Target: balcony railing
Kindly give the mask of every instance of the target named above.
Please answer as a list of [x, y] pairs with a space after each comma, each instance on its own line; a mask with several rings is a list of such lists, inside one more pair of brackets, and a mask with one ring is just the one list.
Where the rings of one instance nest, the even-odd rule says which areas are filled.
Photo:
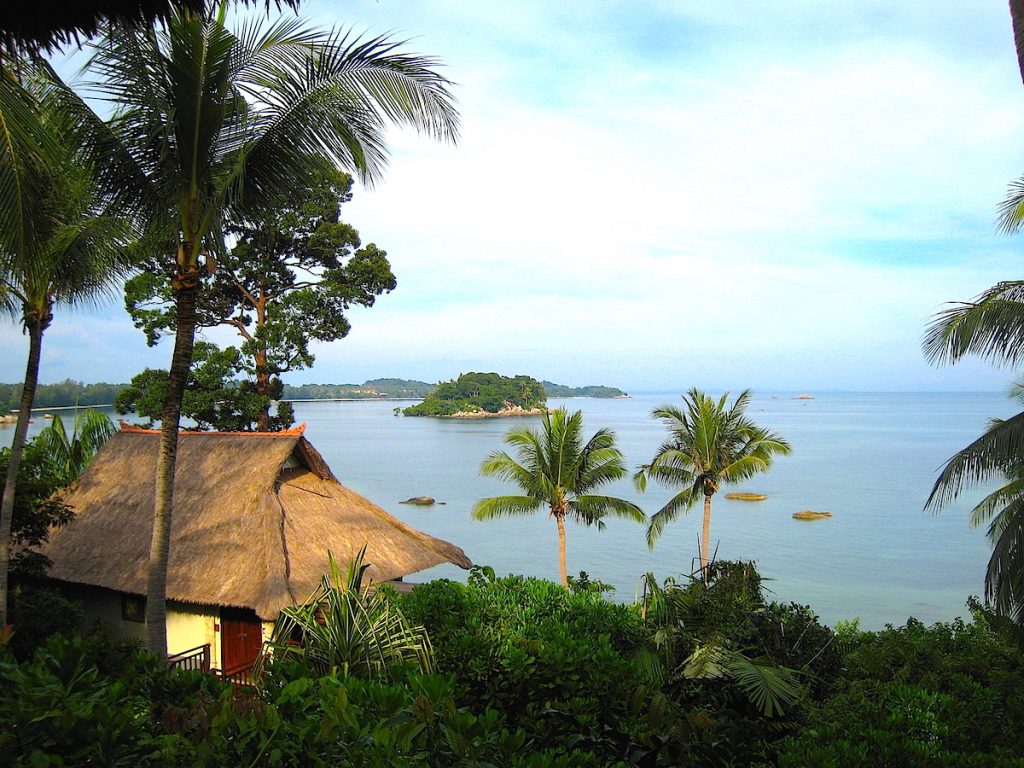
[[178, 669], [199, 671], [205, 673], [210, 673], [210, 644], [205, 644], [188, 650], [169, 656], [167, 660], [169, 666]]

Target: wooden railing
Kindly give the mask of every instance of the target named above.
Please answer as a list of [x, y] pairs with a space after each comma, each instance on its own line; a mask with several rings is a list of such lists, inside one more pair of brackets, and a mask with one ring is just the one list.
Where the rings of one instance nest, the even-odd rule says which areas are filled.
[[254, 695], [256, 688], [255, 664], [251, 662], [238, 665], [224, 670], [216, 669], [211, 669], [210, 645], [206, 644], [169, 656], [167, 660], [169, 666], [176, 669], [198, 671], [216, 676], [225, 683], [230, 684], [234, 695], [244, 697]]
[[211, 664], [210, 659], [210, 644], [206, 644], [190, 649], [186, 650], [168, 657], [167, 662], [170, 667], [178, 669], [200, 671], [204, 673], [209, 673]]

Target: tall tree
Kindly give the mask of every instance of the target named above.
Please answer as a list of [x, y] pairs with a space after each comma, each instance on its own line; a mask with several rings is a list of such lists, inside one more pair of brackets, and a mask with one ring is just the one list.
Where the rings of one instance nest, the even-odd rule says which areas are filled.
[[[33, 133], [45, 137], [45, 163], [33, 168], [35, 191], [18, 202], [33, 201], [33, 210], [23, 210], [18, 233], [6, 233], [0, 244], [0, 297], [6, 310], [19, 320], [30, 343], [17, 422], [14, 434], [0, 510], [0, 627], [6, 623], [11, 529], [20, 465], [39, 373], [43, 337], [52, 322], [55, 306], [96, 302], [124, 276], [130, 231], [125, 221], [109, 213], [108, 202], [99, 192], [92, 167], [82, 155], [81, 126], [61, 109], [43, 75], [25, 62], [20, 71], [22, 93], [34, 101], [23, 104], [29, 111], [18, 118], [23, 123], [34, 121]], [[0, 71], [0, 79], [14, 75]]]
[[[441, 140], [455, 140], [458, 120], [447, 80], [437, 72], [435, 60], [401, 52], [401, 43], [382, 37], [367, 39], [311, 28], [298, 18], [247, 22], [235, 33], [226, 28], [224, 3], [212, 15], [173, 11], [161, 29], [116, 23], [95, 47], [88, 67], [99, 95], [112, 102], [116, 113], [107, 125], [96, 119], [93, 147], [104, 159], [105, 183], [142, 217], [156, 250], [173, 266], [174, 344], [161, 423], [146, 609], [148, 645], [154, 653], [166, 652], [166, 582], [178, 429], [182, 397], [191, 362], [202, 273], [216, 273], [225, 219], [256, 222], [308, 186], [311, 173], [325, 161], [348, 168], [369, 182], [379, 177], [387, 159], [384, 130], [388, 122], [404, 123]], [[76, 109], [89, 109], [78, 99]]]
[[[345, 312], [352, 306], [372, 307], [378, 296], [397, 287], [385, 252], [372, 243], [363, 247], [357, 229], [340, 220], [340, 206], [352, 198], [352, 176], [325, 163], [310, 174], [307, 187], [297, 192], [295, 198], [253, 224], [229, 221], [225, 229], [235, 245], [221, 257], [215, 273], [201, 293], [197, 303], [197, 325], [204, 327], [223, 325], [233, 328], [242, 338], [241, 347], [256, 394], [265, 402], [257, 418], [257, 430], [267, 431], [279, 426], [270, 415], [270, 402], [279, 396], [281, 374], [310, 367], [316, 359], [309, 348], [310, 343], [335, 341], [348, 335], [351, 326]], [[173, 327], [173, 297], [168, 265], [153, 257], [145, 270], [126, 283], [126, 305], [137, 327], [144, 329], [151, 346]]]
[[[279, 403], [277, 416], [272, 417], [269, 424], [256, 424], [269, 408], [269, 397], [258, 394], [248, 380], [239, 380], [243, 367], [238, 350], [232, 347], [220, 349], [210, 342], [196, 341], [192, 363], [182, 402], [182, 415], [195, 422], [195, 429], [225, 431], [279, 431], [293, 425], [294, 415], [290, 403]], [[150, 420], [147, 427], [152, 428], [155, 421], [159, 421], [166, 393], [168, 374], [167, 370], [145, 369], [117, 394], [114, 405], [118, 412], [124, 414], [132, 413]]]
[[648, 545], [652, 548], [667, 524], [703, 500], [703, 522], [700, 549], [701, 573], [707, 575], [712, 498], [722, 485], [740, 482], [768, 469], [776, 455], [791, 453], [790, 445], [778, 435], [753, 423], [744, 413], [751, 399], [751, 390], [743, 390], [729, 406], [727, 392], [717, 401], [693, 387], [684, 398], [685, 409], [667, 405], [654, 410], [652, 416], [665, 424], [670, 436], [661, 446], [650, 463], [642, 465], [634, 477], [638, 489], [645, 490], [649, 478], [670, 487], [682, 488], [651, 518], [647, 533]]
[[565, 518], [604, 529], [603, 519], [609, 515], [641, 522], [646, 522], [646, 516], [636, 504], [617, 497], [595, 494], [595, 490], [626, 475], [627, 471], [621, 453], [615, 445], [614, 433], [606, 429], [599, 430], [584, 443], [581, 412], [567, 413], [564, 408], [550, 413], [545, 412], [540, 432], [521, 426], [506, 433], [504, 441], [516, 450], [516, 458], [503, 451], [493, 452], [481, 465], [481, 474], [500, 478], [518, 485], [524, 494], [493, 497], [476, 502], [471, 513], [476, 520], [485, 520], [505, 516], [529, 515], [546, 506], [557, 525], [561, 585], [567, 587]]

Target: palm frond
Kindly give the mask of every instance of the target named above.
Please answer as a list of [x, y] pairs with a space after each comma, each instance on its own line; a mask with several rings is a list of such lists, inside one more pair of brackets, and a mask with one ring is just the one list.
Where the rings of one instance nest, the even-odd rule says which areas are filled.
[[475, 520], [487, 520], [499, 517], [514, 516], [524, 516], [533, 514], [546, 505], [540, 499], [530, 496], [500, 496], [480, 500], [474, 504], [471, 514]]
[[786, 707], [796, 702], [800, 695], [800, 686], [793, 671], [775, 664], [766, 658], [750, 659], [735, 651], [725, 651], [723, 665], [730, 676], [765, 717], [782, 716]]
[[577, 520], [585, 524], [592, 524], [609, 515], [614, 517], [631, 520], [642, 524], [647, 521], [646, 515], [639, 506], [632, 502], [620, 498], [602, 495], [588, 495], [575, 496], [568, 505]]
[[703, 495], [695, 485], [681, 490], [674, 496], [657, 512], [651, 516], [646, 534], [648, 546], [653, 549], [654, 545], [667, 525], [677, 519], [679, 515], [689, 511], [702, 499]]
[[943, 466], [924, 507], [938, 510], [955, 500], [964, 488], [972, 487], [1002, 473], [1011, 467], [1018, 457], [1024, 455], [1024, 411], [1006, 420], [994, 420], [988, 429], [977, 439], [950, 458]]
[[984, 291], [971, 302], [956, 303], [938, 313], [927, 328], [923, 343], [924, 356], [933, 364], [954, 363], [967, 355], [975, 355], [996, 364], [1015, 365], [1024, 359], [1024, 281], [1004, 281]]
[[373, 678], [381, 677], [390, 665], [412, 663], [428, 674], [432, 667], [432, 649], [424, 628], [410, 624], [397, 606], [383, 590], [370, 588], [362, 583], [366, 568], [364, 547], [343, 571], [329, 553], [330, 573], [324, 576], [321, 586], [301, 605], [283, 609], [268, 644], [275, 658], [299, 657], [317, 675], [339, 674]]

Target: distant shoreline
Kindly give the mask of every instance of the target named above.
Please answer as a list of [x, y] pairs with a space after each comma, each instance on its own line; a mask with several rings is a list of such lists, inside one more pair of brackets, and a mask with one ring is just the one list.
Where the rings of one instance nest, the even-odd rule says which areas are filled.
[[391, 402], [415, 402], [422, 401], [423, 398], [411, 397], [339, 397], [337, 398], [319, 398], [297, 399], [287, 399], [283, 398], [277, 402], [305, 403], [314, 402], [361, 402], [365, 401], [376, 402], [382, 401]]

